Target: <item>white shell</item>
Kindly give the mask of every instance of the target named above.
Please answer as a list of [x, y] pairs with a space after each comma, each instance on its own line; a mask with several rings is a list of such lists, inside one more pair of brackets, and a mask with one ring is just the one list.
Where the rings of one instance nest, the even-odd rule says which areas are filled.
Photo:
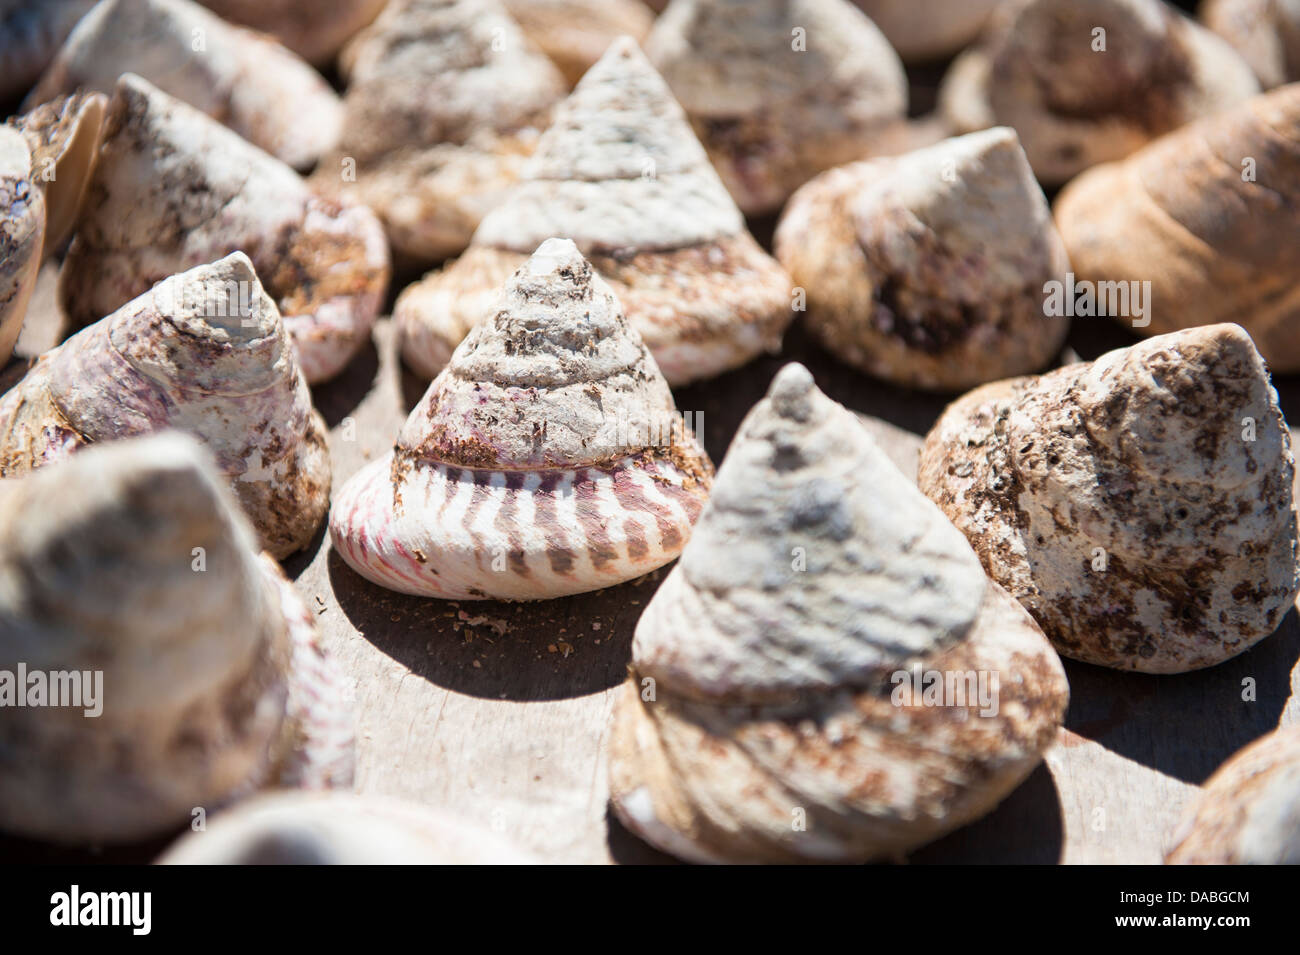
[[[616, 705], [610, 761], [612, 803], [622, 822], [660, 848], [696, 861], [864, 861], [912, 849], [991, 810], [1033, 769], [1061, 723], [1068, 693], [1061, 664], [1027, 614], [983, 575], [975, 555], [955, 527], [896, 469], [852, 414], [820, 393], [804, 367], [790, 364], [777, 375], [767, 397], [748, 414], [730, 448], [692, 539], [637, 624], [629, 679]], [[940, 709], [892, 701], [891, 686], [911, 669], [1000, 674], [996, 712], [985, 712], [972, 700]]]
[[202, 449], [184, 435], [168, 434], [88, 450], [62, 464], [0, 487], [0, 671], [86, 671], [102, 675], [101, 713], [87, 718], [82, 707], [7, 707], [0, 729], [0, 828], [26, 835], [65, 843], [131, 841], [167, 832], [189, 821], [194, 807], [210, 809], [262, 786], [349, 786], [352, 778], [352, 716], [342, 697], [342, 679], [320, 652], [311, 615], [272, 560], [255, 555], [252, 535]]
[[9, 126], [0, 126], [0, 362], [7, 362], [18, 339], [40, 268], [46, 225], [45, 203], [42, 192], [31, 181], [31, 153], [23, 136]]
[[597, 589], [637, 577], [675, 558], [708, 492], [712, 468], [694, 436], [675, 417], [672, 395], [643, 343], [627, 323], [613, 294], [568, 240], [548, 239], [505, 286], [491, 317], [468, 336], [408, 418], [393, 453], [364, 467], [337, 493], [329, 516], [333, 546], [349, 565], [374, 582], [401, 592], [450, 598], [542, 599]]

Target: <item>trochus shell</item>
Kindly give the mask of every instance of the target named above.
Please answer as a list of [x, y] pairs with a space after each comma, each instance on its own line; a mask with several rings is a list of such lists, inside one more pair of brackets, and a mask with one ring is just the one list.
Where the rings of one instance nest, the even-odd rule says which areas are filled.
[[[896, 469], [853, 415], [821, 394], [802, 365], [789, 365], [776, 377], [767, 397], [748, 414], [718, 473], [714, 491], [680, 560], [651, 600], [636, 628], [630, 677], [616, 704], [610, 758], [612, 804], [623, 822], [652, 844], [690, 860], [718, 862], [853, 862], [906, 852], [989, 811], [1030, 773], [1059, 727], [1069, 694], [1060, 662], [1028, 615], [981, 572], [978, 559], [956, 528]], [[989, 713], [972, 700], [944, 708], [892, 701], [892, 686], [911, 670], [999, 674], [999, 704]]]
[[366, 207], [317, 197], [291, 168], [268, 155], [209, 117], [129, 73], [119, 80], [109, 109], [104, 138], [75, 238], [59, 275], [59, 301], [75, 328], [95, 322], [165, 277], [238, 250], [246, 253], [282, 314], [308, 382], [314, 383], [335, 376], [366, 341], [381, 305], [389, 274], [388, 249], [381, 224]]
[[957, 391], [995, 379], [1039, 370], [1061, 351], [1070, 320], [1044, 316], [1046, 283], [1066, 281], [1069, 264], [1044, 194], [1035, 179], [1013, 130], [1001, 127], [956, 138], [897, 158], [865, 161], [828, 171], [799, 190], [787, 206], [775, 236], [775, 251], [797, 286], [807, 291], [807, 325], [833, 354], [878, 377], [910, 387]]
[[1095, 664], [1152, 673], [1176, 673], [1211, 666], [1243, 652], [1276, 629], [1298, 594], [1296, 514], [1293, 498], [1294, 461], [1287, 427], [1260, 356], [1240, 326], [1223, 324], [1166, 335], [1037, 377], [998, 382], [973, 391], [949, 406], [927, 437], [920, 462], [920, 486], [969, 538], [990, 576], [1024, 604], [1063, 655]]
[[759, 248], [668, 88], [629, 37], [616, 41], [561, 105], [526, 168], [523, 180], [483, 219], [467, 252], [453, 264], [405, 290], [393, 311], [402, 334], [402, 357], [419, 373], [435, 375], [468, 331], [488, 316], [498, 289], [542, 242], [555, 235], [571, 239], [615, 293], [670, 384], [682, 384], [737, 367], [767, 349], [775, 349], [792, 314], [789, 276]]
[[61, 460], [86, 445], [174, 428], [194, 434], [213, 453], [258, 533], [260, 547], [281, 558], [308, 544], [329, 507], [330, 465], [323, 421], [315, 409], [275, 306], [265, 294], [246, 255], [234, 253], [219, 261], [173, 276], [41, 357], [27, 375], [0, 399], [0, 476], [11, 477]]
[[130, 841], [163, 834], [190, 821], [193, 808], [212, 809], [256, 789], [271, 786], [351, 786], [353, 761], [351, 709], [343, 702], [342, 678], [320, 652], [311, 616], [272, 560], [256, 556], [253, 537], [207, 457], [193, 440], [175, 433], [105, 445], [17, 481], [0, 482], [0, 672], [79, 672], [87, 682], [99, 673], [98, 715], [87, 717], [84, 706], [6, 707], [0, 726], [0, 827], [19, 834], [66, 843]]
[[489, 320], [472, 331], [412, 412], [398, 438], [395, 452], [366, 466], [336, 494], [330, 517], [332, 544], [347, 563], [372, 581], [402, 592], [451, 598], [541, 599], [597, 589], [637, 577], [672, 560], [682, 548], [708, 491], [713, 469], [694, 435], [678, 420], [668, 386], [610, 290], [568, 240], [548, 239], [504, 287]]

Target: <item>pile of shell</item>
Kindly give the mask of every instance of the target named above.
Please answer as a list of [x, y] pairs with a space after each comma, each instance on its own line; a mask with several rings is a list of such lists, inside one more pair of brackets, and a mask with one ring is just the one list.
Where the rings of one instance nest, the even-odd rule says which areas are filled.
[[[273, 789], [350, 789], [356, 755], [350, 689], [277, 561], [321, 542], [378, 587], [439, 599], [545, 600], [612, 587], [677, 561], [641, 614], [609, 735], [609, 798], [619, 820], [643, 840], [689, 861], [852, 862], [898, 857], [988, 813], [1026, 778], [1057, 739], [1070, 696], [1062, 658], [1159, 675], [1221, 664], [1272, 634], [1300, 592], [1292, 443], [1269, 372], [1300, 372], [1299, 211], [1300, 46], [1298, 5], [1209, 1], [1202, 26], [1160, 0], [988, 0], [930, 5], [872, 0], [675, 0], [657, 17], [640, 0], [339, 0], [324, 15], [303, 0], [61, 0], [0, 10], [0, 93], [16, 110], [0, 130], [0, 360], [14, 354], [42, 267], [55, 270], [64, 339], [27, 362], [0, 397], [0, 705], [19, 671], [96, 673], [109, 688], [99, 720], [58, 708], [0, 706], [0, 829], [77, 846], [175, 835], [195, 806], [237, 806], [166, 854], [164, 862], [536, 861], [520, 850], [425, 807], [334, 793], [254, 794]], [[925, 438], [917, 486], [894, 466], [856, 415], [821, 393], [806, 367], [787, 362], [746, 417], [718, 469], [677, 414], [672, 388], [714, 378], [773, 352], [795, 318], [819, 345], [867, 376], [956, 397]], [[1297, 862], [1300, 752], [1294, 727], [1251, 745], [1215, 774], [1170, 853], [1173, 862]], [[366, 347], [388, 302], [408, 368], [432, 381], [385, 453], [334, 489], [326, 428], [309, 387], [340, 375]], [[991, 712], [975, 699], [941, 707], [897, 690], [901, 673], [995, 674], [1002, 691]], [[1148, 337], [1084, 363], [1062, 353], [1073, 314], [1110, 316]], [[907, 64], [953, 56], [933, 116], [909, 120]], [[393, 269], [433, 269], [393, 295]]]

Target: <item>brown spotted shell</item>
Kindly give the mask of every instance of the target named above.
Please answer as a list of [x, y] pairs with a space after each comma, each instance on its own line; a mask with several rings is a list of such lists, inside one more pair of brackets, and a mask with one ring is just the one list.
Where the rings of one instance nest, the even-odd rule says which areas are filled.
[[1249, 337], [1239, 326], [1223, 324], [1165, 335], [1036, 377], [1007, 380], [979, 388], [950, 405], [925, 440], [920, 465], [919, 485], [969, 538], [990, 576], [1024, 604], [1062, 655], [1108, 667], [1154, 673], [1176, 673], [1212, 666], [1243, 652], [1275, 630], [1300, 590], [1290, 436], [1267, 372]]
[[[259, 788], [282, 786], [351, 786], [353, 767], [352, 718], [340, 675], [319, 649], [312, 616], [273, 561], [256, 555], [253, 535], [213, 468], [211, 458], [189, 437], [173, 433], [92, 448], [58, 466], [0, 486], [0, 671], [28, 673], [28, 706], [7, 708], [0, 724], [0, 827], [14, 833], [64, 843], [132, 841], [167, 833], [189, 822], [195, 809], [211, 810]], [[32, 674], [75, 673], [87, 693], [34, 707], [30, 693]]]
[[679, 552], [708, 493], [713, 468], [694, 435], [676, 415], [672, 394], [649, 352], [625, 318], [618, 301], [570, 240], [548, 239], [504, 285], [489, 320], [472, 331], [414, 409], [398, 437], [395, 452], [364, 467], [336, 494], [329, 519], [333, 546], [346, 563], [373, 582], [401, 592], [448, 598], [541, 599], [594, 590], [635, 578], [672, 560]]
[[[1029, 616], [1000, 588], [987, 581], [967, 541], [893, 465], [853, 415], [821, 394], [802, 365], [788, 365], [740, 426], [691, 541], [637, 623], [630, 676], [616, 703], [610, 753], [611, 799], [621, 821], [644, 839], [687, 860], [719, 862], [861, 862], [909, 851], [988, 812], [1026, 777], [1054, 738], [1069, 695], [1061, 663]], [[911, 671], [970, 676], [998, 686], [981, 707], [973, 695], [931, 707], [898, 691]]]
[[75, 328], [93, 323], [168, 276], [239, 250], [245, 252], [280, 311], [308, 381], [314, 383], [335, 376], [367, 341], [385, 294], [390, 268], [382, 225], [366, 207], [315, 196], [293, 169], [271, 157], [209, 117], [129, 73], [118, 81], [109, 109], [103, 141], [75, 237], [59, 275], [59, 301]]
[[214, 456], [258, 533], [260, 547], [281, 558], [309, 544], [323, 520], [328, 504], [331, 477], [324, 422], [316, 411], [276, 308], [264, 292], [246, 255], [236, 252], [219, 261], [173, 276], [41, 357], [26, 376], [0, 399], [0, 477], [11, 477], [60, 461], [87, 445], [174, 428], [196, 435]]

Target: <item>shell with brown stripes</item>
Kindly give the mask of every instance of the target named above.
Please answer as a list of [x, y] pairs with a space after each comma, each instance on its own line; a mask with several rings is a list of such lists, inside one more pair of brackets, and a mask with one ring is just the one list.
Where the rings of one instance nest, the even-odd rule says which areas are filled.
[[329, 518], [334, 547], [351, 567], [378, 584], [404, 593], [450, 598], [544, 599], [602, 588], [637, 577], [674, 559], [684, 544], [711, 486], [712, 466], [695, 436], [680, 423], [670, 390], [644, 343], [628, 324], [618, 300], [569, 240], [549, 239], [506, 284], [490, 320], [473, 329], [409, 417], [392, 453], [362, 469], [337, 494]]

